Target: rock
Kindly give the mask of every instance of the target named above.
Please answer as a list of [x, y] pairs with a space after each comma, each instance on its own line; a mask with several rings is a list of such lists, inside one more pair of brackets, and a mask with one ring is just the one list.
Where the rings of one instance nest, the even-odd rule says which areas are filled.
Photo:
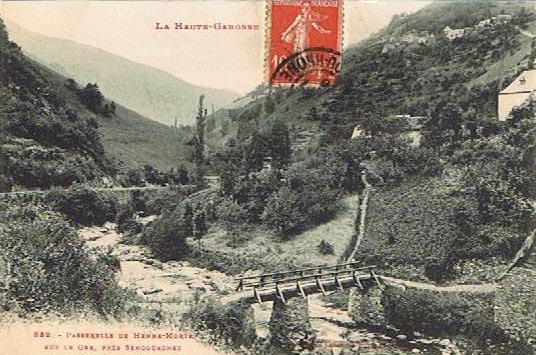
[[155, 294], [156, 293], [164, 291], [159, 287], [154, 287], [152, 288], [145, 289], [141, 292], [145, 295]]
[[110, 232], [110, 230], [108, 228], [104, 227], [102, 229], [101, 227], [99, 231], [104, 234], [106, 234]]
[[407, 336], [402, 334], [401, 335], [397, 335], [396, 338], [397, 340], [401, 341], [405, 341], [407, 340]]
[[420, 349], [414, 348], [410, 351], [413, 353], [419, 353], [422, 351], [418, 350]]
[[205, 293], [207, 291], [205, 287], [201, 286], [197, 286], [193, 289], [195, 289], [195, 291], [197, 291]]
[[448, 339], [443, 339], [439, 341], [438, 344], [442, 346], [448, 347], [452, 345], [450, 340]]
[[156, 268], [163, 269], [163, 265], [162, 262], [161, 262], [157, 260], [153, 260], [153, 261], [152, 265], [156, 267]]
[[358, 343], [368, 339], [367, 337], [362, 334], [358, 332], [352, 332], [347, 338], [348, 341], [354, 343]]

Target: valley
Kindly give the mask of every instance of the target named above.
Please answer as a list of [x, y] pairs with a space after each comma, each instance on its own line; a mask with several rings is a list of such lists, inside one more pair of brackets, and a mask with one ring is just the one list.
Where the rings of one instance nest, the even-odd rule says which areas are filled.
[[[128, 62], [97, 49], [26, 32], [9, 24], [0, 26], [0, 252], [0, 274], [5, 286], [0, 291], [3, 316], [32, 320], [52, 316], [178, 329], [195, 334], [194, 345], [215, 353], [284, 355], [417, 354], [531, 354], [535, 348], [534, 257], [536, 163], [535, 42], [536, 10], [527, 4], [490, 2], [460, 3], [431, 3], [415, 13], [396, 15], [384, 29], [342, 52], [343, 69], [335, 85], [328, 87], [267, 87], [262, 84], [238, 100], [233, 93], [191, 86], [155, 69]], [[10, 40], [10, 30], [21, 46]]]

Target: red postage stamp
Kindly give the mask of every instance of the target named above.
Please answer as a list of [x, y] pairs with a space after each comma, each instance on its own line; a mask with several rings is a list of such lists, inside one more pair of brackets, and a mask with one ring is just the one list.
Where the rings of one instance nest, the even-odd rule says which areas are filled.
[[289, 85], [328, 86], [334, 83], [341, 68], [341, 61], [340, 54], [342, 38], [342, 20], [343, 0], [271, 0], [269, 4], [267, 55], [267, 79], [270, 85]]

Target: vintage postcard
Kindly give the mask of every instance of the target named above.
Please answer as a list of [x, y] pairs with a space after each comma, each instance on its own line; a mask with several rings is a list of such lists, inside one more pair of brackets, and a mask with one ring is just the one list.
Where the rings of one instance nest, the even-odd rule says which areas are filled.
[[207, 0], [147, 1], [65, 1], [0, 1], [0, 355], [221, 354], [303, 355], [398, 354], [533, 354], [536, 350], [536, 67], [536, 3], [512, 1]]

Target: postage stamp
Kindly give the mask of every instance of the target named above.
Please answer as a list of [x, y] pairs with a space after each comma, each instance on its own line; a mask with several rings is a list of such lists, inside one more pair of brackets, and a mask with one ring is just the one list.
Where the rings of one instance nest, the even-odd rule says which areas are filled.
[[342, 18], [343, 0], [273, 0], [268, 3], [267, 57], [266, 55], [267, 80], [270, 85], [291, 85], [328, 86], [334, 83], [341, 68]]

